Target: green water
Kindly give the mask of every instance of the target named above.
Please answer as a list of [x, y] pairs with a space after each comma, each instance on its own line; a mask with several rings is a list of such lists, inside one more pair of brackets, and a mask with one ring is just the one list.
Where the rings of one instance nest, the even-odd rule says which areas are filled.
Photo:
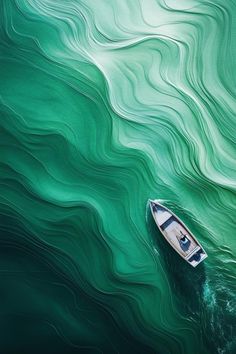
[[[236, 203], [235, 124], [236, 0], [223, 1], [177, 0], [2, 0], [0, 4], [0, 79], [1, 108], [0, 125], [0, 348], [1, 354], [62, 353], [180, 354], [236, 354], [236, 242], [235, 233]], [[200, 240], [210, 257], [195, 270], [180, 259], [161, 237], [150, 215], [147, 205], [148, 198], [159, 198], [183, 220]]]

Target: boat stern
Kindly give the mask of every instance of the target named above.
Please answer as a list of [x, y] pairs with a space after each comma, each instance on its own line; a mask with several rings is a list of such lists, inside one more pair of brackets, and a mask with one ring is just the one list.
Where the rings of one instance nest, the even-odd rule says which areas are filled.
[[203, 249], [204, 248], [199, 247], [199, 249], [195, 252], [191, 254], [188, 258], [189, 259], [186, 259], [189, 264], [194, 267], [195, 267], [201, 263], [202, 261], [208, 257], [206, 253]]

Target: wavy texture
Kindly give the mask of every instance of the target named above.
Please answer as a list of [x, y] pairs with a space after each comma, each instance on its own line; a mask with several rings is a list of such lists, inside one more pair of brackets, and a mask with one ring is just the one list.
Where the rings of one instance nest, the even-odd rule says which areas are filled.
[[[1, 50], [0, 193], [0, 249], [2, 334], [0, 341], [1, 351], [9, 353], [174, 353], [234, 353], [236, 349], [234, 330], [236, 323], [235, 254], [234, 221], [236, 216], [235, 197], [235, 77], [234, 62], [236, 47], [234, 42], [236, 5], [234, 1], [159, 1], [149, 0], [125, 1], [59, 0], [2, 0], [1, 5]], [[193, 271], [183, 264], [160, 238], [148, 211], [146, 202], [149, 197], [159, 197], [177, 213], [198, 236], [210, 255], [204, 265]]]

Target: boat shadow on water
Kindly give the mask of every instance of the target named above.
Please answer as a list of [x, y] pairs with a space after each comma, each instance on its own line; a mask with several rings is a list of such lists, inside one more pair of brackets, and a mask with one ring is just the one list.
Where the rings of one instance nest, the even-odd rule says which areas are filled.
[[165, 271], [168, 276], [169, 282], [172, 292], [176, 297], [177, 301], [179, 301], [182, 308], [183, 308], [188, 312], [190, 311], [195, 314], [200, 312], [201, 301], [203, 294], [206, 277], [205, 272], [205, 267], [203, 262], [201, 263], [195, 268], [190, 265], [178, 255], [178, 254], [167, 242], [157, 227], [150, 212], [148, 215], [148, 221], [149, 229], [154, 249], [156, 250], [161, 263]]

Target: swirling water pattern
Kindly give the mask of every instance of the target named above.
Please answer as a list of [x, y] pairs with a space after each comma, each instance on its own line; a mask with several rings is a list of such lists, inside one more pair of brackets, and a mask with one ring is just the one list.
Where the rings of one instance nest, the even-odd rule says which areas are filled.
[[[236, 217], [235, 112], [236, 1], [167, 0], [101, 1], [83, 0], [1, 0], [1, 15], [1, 89], [0, 219], [1, 330], [0, 347], [2, 353], [18, 354], [27, 353], [192, 353], [236, 353], [236, 271], [236, 247], [234, 222]], [[162, 240], [148, 212], [147, 201], [149, 197], [160, 197], [188, 224], [207, 250], [209, 257], [204, 264], [193, 270], [182, 262]]]

